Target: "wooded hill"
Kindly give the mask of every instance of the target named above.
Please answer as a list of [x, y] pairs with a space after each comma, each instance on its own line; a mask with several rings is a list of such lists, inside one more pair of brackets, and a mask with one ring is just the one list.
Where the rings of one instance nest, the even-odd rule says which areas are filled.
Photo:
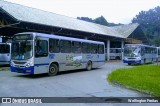
[[[132, 19], [132, 23], [139, 23], [142, 29], [148, 38], [150, 42], [151, 45], [160, 46], [160, 8], [159, 6], [157, 7], [153, 8], [155, 9], [151, 9], [148, 11], [142, 11]], [[82, 20], [95, 23], [107, 26], [113, 26], [124, 25], [120, 23], [119, 24], [111, 23], [109, 23], [103, 16], [99, 16], [101, 17], [96, 17], [98, 18], [94, 19], [87, 17], [78, 17], [76, 18]]]

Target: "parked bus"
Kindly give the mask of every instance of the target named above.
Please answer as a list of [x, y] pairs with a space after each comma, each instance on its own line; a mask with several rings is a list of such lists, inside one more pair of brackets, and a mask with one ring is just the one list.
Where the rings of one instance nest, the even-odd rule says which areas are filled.
[[0, 66], [5, 65], [9, 65], [11, 57], [11, 43], [0, 43]]
[[128, 63], [128, 65], [135, 64], [141, 64], [153, 62], [157, 60], [157, 49], [156, 47], [140, 44], [126, 44], [124, 48], [124, 57], [123, 61], [124, 63]]
[[11, 72], [15, 72], [29, 74], [34, 74], [47, 73], [50, 75], [55, 75], [60, 71], [83, 69], [92, 70], [90, 69], [99, 67], [105, 63], [104, 43], [102, 42], [87, 40], [68, 37], [64, 37], [55, 35], [38, 33], [30, 32], [23, 32], [25, 33], [21, 33], [14, 35], [12, 42], [11, 63]]
[[[110, 48], [110, 54], [109, 52], [110, 56], [110, 59], [114, 59], [119, 60], [122, 58], [122, 49], [120, 48]], [[106, 53], [106, 60], [107, 58], [107, 48], [105, 49]]]
[[157, 47], [157, 51], [158, 61], [160, 61], [160, 47]]

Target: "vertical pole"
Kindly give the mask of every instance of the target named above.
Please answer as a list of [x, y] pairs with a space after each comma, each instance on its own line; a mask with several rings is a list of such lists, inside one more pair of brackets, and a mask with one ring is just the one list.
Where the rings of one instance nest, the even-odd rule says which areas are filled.
[[0, 42], [2, 42], [2, 37], [0, 37]]
[[110, 40], [107, 40], [107, 61], [111, 60], [110, 59]]
[[121, 44], [122, 55], [122, 59], [121, 57], [122, 61], [124, 57], [124, 41], [122, 39]]

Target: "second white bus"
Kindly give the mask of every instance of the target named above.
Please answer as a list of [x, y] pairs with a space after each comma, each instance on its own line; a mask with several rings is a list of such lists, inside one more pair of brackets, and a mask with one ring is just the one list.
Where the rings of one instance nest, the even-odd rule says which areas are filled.
[[68, 37], [64, 37], [55, 35], [38, 33], [27, 32], [25, 33], [21, 33], [14, 35], [12, 43], [11, 62], [11, 72], [15, 72], [28, 74], [32, 74], [49, 73], [49, 75], [55, 75], [60, 71], [83, 69], [92, 70], [90, 69], [99, 67], [105, 63], [104, 43], [102, 42], [87, 40]]
[[128, 65], [135, 64], [142, 64], [146, 63], [155, 62], [157, 59], [157, 49], [156, 47], [140, 44], [126, 44], [124, 48], [124, 57], [123, 61], [124, 63], [128, 63]]
[[[122, 58], [122, 49], [120, 48], [110, 48], [110, 54], [109, 52], [110, 59], [112, 59], [121, 60]], [[107, 48], [105, 49], [106, 53], [106, 61], [107, 59]]]
[[9, 65], [11, 57], [11, 43], [0, 43], [0, 66], [7, 65]]

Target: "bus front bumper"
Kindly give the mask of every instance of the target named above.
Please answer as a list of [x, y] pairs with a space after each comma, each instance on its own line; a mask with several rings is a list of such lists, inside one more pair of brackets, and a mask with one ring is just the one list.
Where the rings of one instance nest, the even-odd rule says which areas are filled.
[[19, 68], [11, 66], [10, 65], [11, 72], [14, 72], [26, 74], [34, 74], [34, 66], [32, 66], [25, 68]]
[[0, 61], [0, 65], [9, 65], [10, 63], [10, 61]]
[[123, 63], [127, 63], [136, 64], [141, 64], [141, 60], [123, 60]]

